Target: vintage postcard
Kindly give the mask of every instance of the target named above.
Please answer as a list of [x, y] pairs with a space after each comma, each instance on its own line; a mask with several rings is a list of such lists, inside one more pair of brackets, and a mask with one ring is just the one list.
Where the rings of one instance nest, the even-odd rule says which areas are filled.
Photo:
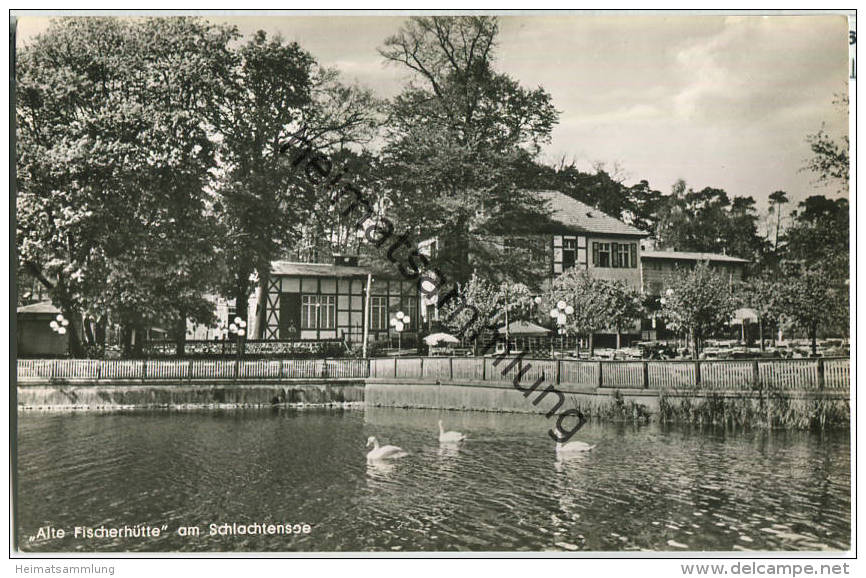
[[[263, 555], [672, 557], [851, 556], [855, 551], [852, 505], [852, 297], [849, 89], [856, 77], [854, 19], [845, 12], [261, 12], [12, 12], [11, 90], [15, 240], [9, 270], [14, 279], [11, 556]], [[111, 561], [95, 560], [86, 573], [107, 573]], [[834, 574], [837, 561], [801, 573]]]

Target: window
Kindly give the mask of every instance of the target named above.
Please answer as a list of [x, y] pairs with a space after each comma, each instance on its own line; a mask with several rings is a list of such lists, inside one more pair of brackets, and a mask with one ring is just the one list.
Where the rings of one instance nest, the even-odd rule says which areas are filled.
[[318, 307], [317, 296], [313, 295], [302, 295], [301, 308], [301, 325], [302, 329], [316, 329], [318, 326], [318, 320], [317, 309]]
[[613, 243], [613, 252], [614, 250], [613, 263], [613, 267], [630, 268], [630, 248], [634, 244], [627, 244]]
[[611, 248], [610, 243], [605, 243], [593, 242], [593, 265], [596, 267], [606, 268], [611, 267]]
[[373, 330], [384, 330], [388, 328], [387, 307], [387, 298], [380, 296], [373, 296], [371, 299], [371, 311], [370, 328]]
[[609, 267], [618, 268], [637, 268], [637, 247], [635, 243], [612, 243], [592, 242], [593, 258], [593, 266], [605, 268]]
[[402, 309], [405, 314], [409, 316], [410, 320], [409, 324], [405, 325], [404, 331], [415, 331], [415, 327], [418, 315], [417, 302], [418, 304], [418, 298], [413, 296], [404, 297], [404, 303], [405, 307]]
[[301, 325], [302, 329], [334, 329], [336, 326], [336, 295], [302, 295], [301, 300]]
[[566, 238], [563, 241], [563, 270], [574, 267], [576, 256], [576, 238]]
[[336, 326], [336, 296], [332, 295], [321, 295], [319, 298], [319, 313], [320, 311], [319, 327], [323, 329], [334, 329]]

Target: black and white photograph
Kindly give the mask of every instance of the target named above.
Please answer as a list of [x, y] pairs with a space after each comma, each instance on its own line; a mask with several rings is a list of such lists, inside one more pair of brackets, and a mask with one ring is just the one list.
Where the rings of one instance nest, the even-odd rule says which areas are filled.
[[[855, 348], [851, 152], [855, 147], [856, 21], [854, 11], [214, 11], [10, 11], [10, 557], [135, 555], [453, 557], [823, 558], [806, 575], [846, 575], [838, 559], [856, 555], [853, 354]], [[85, 573], [115, 575], [109, 560], [95, 560]]]

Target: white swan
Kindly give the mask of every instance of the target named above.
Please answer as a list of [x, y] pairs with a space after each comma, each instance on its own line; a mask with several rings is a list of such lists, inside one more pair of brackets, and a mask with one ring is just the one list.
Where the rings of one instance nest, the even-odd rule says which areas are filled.
[[596, 446], [598, 444], [590, 445], [584, 442], [576, 441], [564, 444], [560, 442], [557, 442], [556, 447], [556, 451], [557, 455], [564, 455], [573, 454], [592, 451]]
[[373, 449], [367, 455], [367, 459], [368, 463], [380, 460], [401, 458], [409, 454], [398, 446], [390, 445], [380, 446], [378, 442], [374, 436], [370, 436], [367, 441], [366, 447], [373, 446]]
[[438, 421], [439, 429], [439, 441], [442, 443], [458, 443], [466, 439], [466, 437], [463, 433], [455, 431], [444, 431], [442, 419]]

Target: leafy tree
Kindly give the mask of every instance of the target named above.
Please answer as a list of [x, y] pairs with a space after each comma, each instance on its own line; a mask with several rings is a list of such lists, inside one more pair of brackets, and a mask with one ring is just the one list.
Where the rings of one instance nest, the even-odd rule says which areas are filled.
[[787, 268], [785, 282], [781, 285], [779, 298], [781, 310], [794, 324], [805, 332], [811, 342], [811, 350], [814, 356], [817, 352], [817, 338], [820, 327], [836, 325], [848, 326], [848, 282], [834, 282], [831, 274], [820, 265], [805, 266], [789, 265]]
[[[575, 268], [570, 268], [554, 279], [550, 287], [542, 296], [538, 311], [540, 322], [548, 324], [554, 323], [554, 327], [562, 327], [572, 334], [588, 336], [590, 355], [594, 352], [593, 334], [608, 326], [610, 319], [610, 302], [605, 283], [592, 277], [588, 271]], [[565, 314], [565, 324], [560, 324], [550, 316], [550, 312], [558, 307], [560, 301], [571, 307], [573, 312]]]
[[640, 321], [644, 313], [641, 292], [631, 287], [623, 281], [600, 281], [600, 287], [606, 293], [607, 303], [605, 309], [608, 315], [608, 326], [615, 329], [617, 333], [617, 339], [616, 346], [618, 350], [621, 346], [621, 335], [624, 330], [633, 326]]
[[793, 220], [785, 234], [783, 255], [786, 261], [803, 263], [809, 266], [822, 265], [826, 272], [836, 279], [846, 279], [849, 275], [849, 205], [847, 199], [842, 198], [833, 200], [819, 195], [809, 197], [798, 205], [798, 210], [793, 213]]
[[703, 262], [687, 273], [675, 275], [668, 279], [661, 303], [661, 315], [667, 322], [670, 328], [684, 332], [688, 336], [693, 357], [697, 358], [702, 339], [724, 328], [730, 320], [735, 307], [735, 302], [731, 294], [728, 281], [720, 274], [712, 270], [707, 262]]
[[[764, 352], [764, 326], [777, 324], [779, 317], [782, 312], [782, 305], [780, 297], [783, 291], [784, 282], [766, 272], [764, 275], [753, 277], [741, 284], [737, 292], [741, 306], [753, 309], [758, 316], [760, 348]], [[772, 339], [775, 343], [775, 333]]]
[[627, 220], [635, 227], [641, 230], [656, 234], [659, 211], [664, 202], [664, 198], [660, 191], [652, 189], [647, 180], [643, 180], [628, 188], [627, 194], [629, 199]]
[[[220, 154], [224, 167], [218, 186], [214, 209], [222, 227], [219, 248], [224, 270], [223, 294], [245, 304], [255, 284], [265, 288], [272, 260], [291, 251], [317, 221], [314, 216], [327, 214], [330, 195], [322, 184], [323, 179], [310, 164], [336, 170], [329, 153], [348, 144], [367, 141], [375, 127], [376, 104], [368, 91], [342, 85], [335, 71], [320, 67], [311, 55], [294, 42], [286, 42], [280, 37], [269, 38], [264, 31], [260, 31], [237, 49], [231, 68], [231, 79], [213, 119], [221, 138]], [[260, 311], [257, 338], [262, 336], [264, 310]], [[328, 238], [333, 232], [313, 229], [311, 233]], [[238, 306], [238, 315], [245, 319], [245, 308]], [[295, 148], [286, 145], [294, 140], [299, 146]]]
[[512, 228], [515, 216], [541, 212], [540, 204], [516, 186], [517, 168], [527, 156], [537, 155], [540, 145], [548, 140], [559, 113], [552, 107], [550, 95], [541, 88], [525, 89], [509, 76], [495, 71], [493, 65], [498, 24], [496, 18], [483, 16], [413, 17], [397, 33], [386, 40], [380, 52], [387, 62], [395, 63], [411, 72], [413, 78], [390, 105], [383, 158], [388, 179], [388, 197], [392, 204], [393, 221], [425, 238], [438, 237], [441, 249], [435, 260], [458, 281], [468, 280], [474, 268], [486, 273], [497, 269], [503, 259], [478, 245], [475, 234]]
[[530, 307], [531, 293], [524, 284], [504, 282], [497, 283], [491, 282], [474, 273], [469, 281], [459, 285], [455, 299], [447, 295], [441, 298], [439, 314], [448, 329], [461, 338], [469, 337], [473, 342], [477, 353], [478, 337], [484, 338], [486, 332], [492, 329], [498, 329], [507, 319], [509, 323], [525, 316]]
[[729, 197], [725, 190], [707, 187], [697, 192], [691, 189], [681, 180], [674, 184], [672, 193], [662, 203], [658, 212], [657, 237], [661, 246], [674, 250], [730, 254], [752, 260], [762, 254], [765, 249], [763, 241], [758, 234], [758, 217], [755, 211], [755, 200], [750, 197]]
[[[813, 153], [813, 157], [808, 161], [804, 169], [816, 174], [819, 183], [834, 184], [839, 187], [839, 192], [846, 195], [849, 191], [850, 160], [849, 156], [850, 142], [847, 134], [836, 139], [827, 133], [823, 124], [821, 129], [816, 133], [808, 135], [806, 139]], [[834, 102], [844, 113], [847, 118], [849, 101], [847, 95], [843, 95]]]
[[[176, 327], [186, 312], [200, 312], [209, 277], [202, 267], [187, 267], [189, 263], [207, 262], [213, 243], [202, 242], [210, 228], [205, 213], [205, 189], [216, 160], [206, 116], [222, 83], [232, 29], [189, 18], [126, 20], [94, 17], [58, 20], [19, 53], [17, 64], [17, 243], [19, 262], [49, 289], [52, 298], [74, 325], [83, 313], [104, 320], [108, 312], [131, 335], [131, 328], [165, 321]], [[74, 329], [69, 330], [73, 354], [81, 353]], [[144, 287], [159, 288], [155, 294]]]

